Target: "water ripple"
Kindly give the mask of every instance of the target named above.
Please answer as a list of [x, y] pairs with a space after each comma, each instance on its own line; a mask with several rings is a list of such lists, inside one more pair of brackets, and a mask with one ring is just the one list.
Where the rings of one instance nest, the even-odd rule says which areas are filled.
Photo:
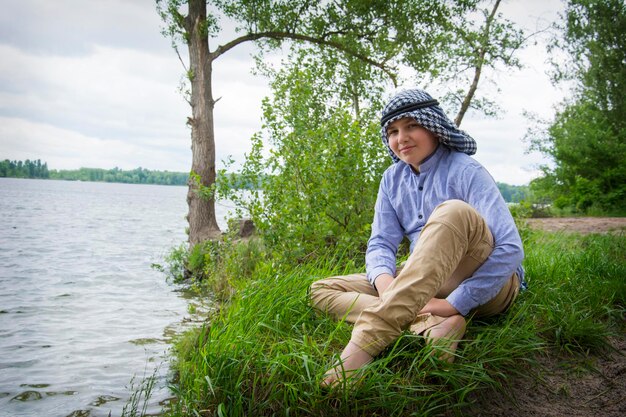
[[[0, 235], [2, 239], [0, 246], [0, 333], [0, 416], [94, 416], [119, 415], [129, 396], [127, 387], [134, 375], [140, 378], [165, 362], [171, 333], [184, 328], [183, 319], [186, 314], [187, 300], [149, 266], [154, 262], [160, 262], [164, 254], [185, 240], [186, 188], [174, 187], [10, 179], [0, 178]], [[158, 385], [151, 411], [172, 397], [166, 387], [167, 365], [162, 365], [157, 372]]]

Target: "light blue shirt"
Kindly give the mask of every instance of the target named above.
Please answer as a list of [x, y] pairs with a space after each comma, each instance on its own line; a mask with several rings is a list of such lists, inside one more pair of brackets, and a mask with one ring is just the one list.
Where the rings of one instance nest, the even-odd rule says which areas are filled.
[[484, 167], [469, 156], [440, 145], [436, 151], [420, 165], [420, 173], [415, 173], [409, 165], [401, 161], [394, 164], [385, 171], [379, 188], [371, 234], [366, 254], [366, 268], [368, 280], [373, 284], [378, 276], [385, 273], [395, 276], [397, 249], [404, 236], [408, 237], [412, 251], [424, 226], [435, 208], [444, 201], [454, 199], [462, 200], [476, 209], [486, 221], [494, 238], [494, 249], [483, 265], [469, 278], [465, 280], [445, 299], [463, 315], [468, 314], [472, 309], [489, 301], [497, 294], [515, 271], [523, 281], [523, 271], [521, 264], [524, 255], [521, 238], [508, 208], [493, 179]]

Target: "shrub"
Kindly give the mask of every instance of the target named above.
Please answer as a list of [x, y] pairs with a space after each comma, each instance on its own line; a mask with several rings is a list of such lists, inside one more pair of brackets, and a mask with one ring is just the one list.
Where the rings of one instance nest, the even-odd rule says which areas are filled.
[[[253, 190], [251, 199], [246, 200], [235, 195], [228, 195], [249, 213], [263, 241], [276, 258], [298, 263], [330, 253], [349, 253], [361, 260], [370, 232], [370, 226], [380, 178], [390, 161], [380, 141], [380, 127], [373, 121], [377, 119], [371, 109], [361, 109], [359, 118], [348, 107], [333, 99], [327, 88], [321, 88], [314, 67], [285, 72], [276, 77], [274, 99], [264, 101], [264, 134], [257, 134], [252, 139], [252, 148], [241, 173], [242, 181], [252, 184], [261, 184], [261, 190]], [[271, 149], [264, 148], [264, 141], [270, 143]]]

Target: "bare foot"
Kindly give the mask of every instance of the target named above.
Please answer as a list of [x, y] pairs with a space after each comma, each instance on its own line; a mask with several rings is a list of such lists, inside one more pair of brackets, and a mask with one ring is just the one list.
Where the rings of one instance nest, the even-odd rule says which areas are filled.
[[330, 370], [326, 372], [325, 377], [321, 384], [324, 387], [333, 387], [346, 381], [354, 372], [373, 360], [373, 357], [363, 350], [357, 345], [350, 341], [344, 349], [340, 357], [340, 363]]
[[466, 325], [465, 319], [460, 315], [453, 315], [437, 325], [427, 330], [424, 334], [424, 336], [437, 352], [436, 354], [439, 359], [452, 363], [455, 358], [454, 353], [458, 346], [459, 341], [465, 333]]

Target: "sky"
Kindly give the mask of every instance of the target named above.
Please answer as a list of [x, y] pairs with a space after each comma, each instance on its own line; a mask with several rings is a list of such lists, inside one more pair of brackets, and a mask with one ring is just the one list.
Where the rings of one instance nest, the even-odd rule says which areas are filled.
[[[133, 169], [139, 167], [151, 169], [187, 172], [191, 167], [190, 129], [185, 125], [191, 109], [178, 90], [184, 70], [168, 39], [161, 35], [162, 23], [156, 11], [154, 0], [4, 0], [0, 18], [0, 160], [42, 159], [52, 169], [76, 169], [82, 167]], [[531, 123], [522, 115], [526, 109], [546, 118], [552, 117], [555, 107], [565, 96], [564, 92], [551, 84], [546, 72], [549, 68], [544, 44], [540, 40], [517, 53], [524, 66], [524, 70], [509, 70], [496, 74], [489, 74], [501, 90], [491, 95], [505, 112], [495, 119], [469, 113], [460, 126], [478, 141], [478, 151], [475, 158], [486, 167], [497, 181], [518, 185], [526, 184], [538, 175], [537, 166], [546, 162], [541, 155], [525, 152], [527, 145], [522, 139]], [[271, 94], [267, 80], [252, 74], [254, 45], [242, 45], [221, 56], [214, 65], [214, 98], [220, 98], [215, 110], [216, 152], [219, 169], [230, 156], [235, 162], [235, 168], [241, 165], [250, 149], [250, 137], [261, 129], [261, 100]], [[559, 0], [505, 0], [501, 6], [502, 13], [530, 33], [553, 22], [563, 7]]]

